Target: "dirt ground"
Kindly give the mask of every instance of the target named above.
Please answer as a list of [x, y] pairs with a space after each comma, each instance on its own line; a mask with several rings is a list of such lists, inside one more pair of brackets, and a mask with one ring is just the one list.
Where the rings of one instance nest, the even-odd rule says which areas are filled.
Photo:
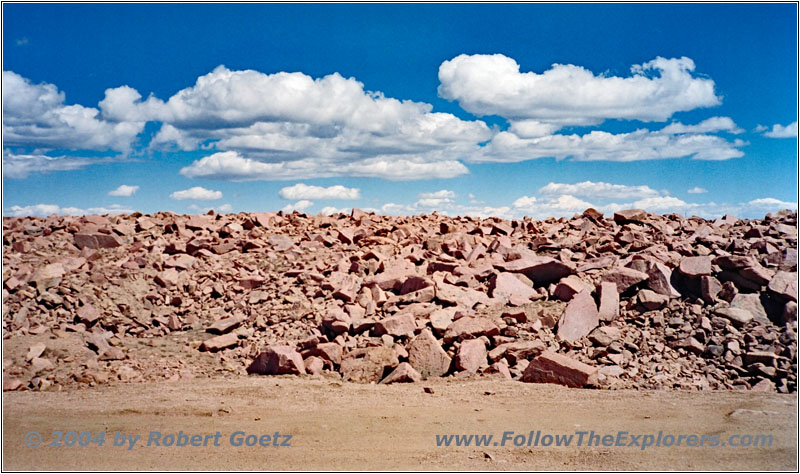
[[[582, 390], [498, 380], [440, 380], [385, 386], [351, 384], [323, 378], [231, 377], [223, 378], [109, 385], [56, 392], [3, 392], [3, 470], [439, 470], [797, 470], [797, 396], [747, 392], [625, 391]], [[631, 434], [716, 435], [724, 442], [732, 435], [773, 435], [771, 447], [668, 447], [532, 446], [514, 447], [510, 439], [505, 446], [437, 447], [436, 434], [492, 434], [497, 442], [507, 430], [527, 435], [531, 430], [553, 435], [589, 431], [614, 435], [621, 430]], [[146, 446], [152, 430], [167, 434], [205, 435], [220, 432], [219, 446]], [[47, 446], [57, 438], [52, 431], [106, 432], [103, 446]], [[281, 433], [282, 444], [290, 433], [289, 447], [230, 446], [231, 434], [238, 431], [258, 435]], [[132, 449], [113, 446], [115, 432], [142, 437]], [[26, 432], [40, 432], [43, 444], [34, 449], [25, 446]]]

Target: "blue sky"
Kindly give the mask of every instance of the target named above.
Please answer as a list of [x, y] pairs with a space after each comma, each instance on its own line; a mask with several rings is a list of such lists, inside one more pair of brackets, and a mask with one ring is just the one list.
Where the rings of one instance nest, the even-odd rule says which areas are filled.
[[655, 212], [715, 217], [727, 213], [754, 218], [786, 207], [797, 208], [797, 6], [789, 4], [593, 4], [425, 5], [139, 4], [123, 5], [3, 4], [3, 215], [133, 211], [195, 213], [211, 208], [227, 212], [301, 209], [314, 214], [357, 207], [392, 214], [440, 213], [521, 217], [571, 216], [591, 205], [605, 212], [634, 205]]

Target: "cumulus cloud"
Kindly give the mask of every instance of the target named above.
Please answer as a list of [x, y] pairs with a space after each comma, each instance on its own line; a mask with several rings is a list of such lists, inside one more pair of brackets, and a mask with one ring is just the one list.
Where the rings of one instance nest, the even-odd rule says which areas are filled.
[[138, 192], [139, 186], [133, 185], [135, 186], [127, 185], [120, 185], [119, 187], [107, 193], [110, 196], [129, 197]]
[[290, 213], [296, 210], [302, 212], [315, 204], [309, 200], [300, 200], [292, 204], [288, 204], [281, 209], [284, 213]]
[[93, 215], [116, 214], [128, 214], [133, 212], [133, 210], [124, 206], [114, 204], [107, 207], [92, 207], [87, 209], [83, 209], [75, 207], [63, 207], [53, 204], [34, 204], [36, 205], [20, 206], [16, 205], [9, 208], [9, 212], [3, 214], [16, 217], [31, 216], [35, 216], [44, 217], [52, 215]]
[[687, 193], [692, 194], [701, 194], [706, 193], [709, 191], [707, 189], [700, 187], [697, 186], [687, 190]]
[[200, 186], [196, 186], [188, 189], [174, 192], [170, 194], [170, 198], [176, 200], [214, 200], [221, 199], [223, 196], [222, 192], [213, 190], [206, 189]]
[[570, 216], [576, 213], [579, 213], [590, 207], [594, 207], [594, 205], [569, 194], [563, 194], [556, 197], [552, 197], [543, 199], [538, 199], [534, 196], [523, 196], [517, 199], [513, 202], [512, 206], [517, 215], [522, 214], [539, 219], [544, 219], [548, 217], [553, 217]]
[[326, 215], [331, 215], [339, 213], [348, 214], [351, 212], [352, 208], [338, 208], [331, 206], [326, 206], [321, 209], [320, 208], [320, 213]]
[[694, 76], [695, 63], [687, 57], [669, 59], [660, 57], [640, 65], [632, 65], [629, 77], [597, 75], [580, 66], [556, 64], [542, 73], [520, 71], [520, 65], [513, 59], [501, 54], [487, 55], [467, 55], [463, 54], [441, 64], [439, 70], [439, 95], [445, 99], [457, 101], [462, 108], [477, 115], [499, 115], [513, 122], [528, 121], [520, 126], [535, 134], [552, 133], [546, 126], [585, 125], [597, 124], [606, 119], [618, 119], [652, 121], [665, 121], [677, 112], [718, 105], [722, 102], [715, 93], [713, 80]]
[[452, 191], [444, 189], [436, 192], [424, 192], [417, 195], [420, 199], [416, 202], [415, 206], [423, 208], [435, 208], [443, 206], [443, 205], [452, 203], [456, 197], [456, 193]]
[[336, 73], [316, 79], [299, 72], [267, 74], [252, 70], [233, 71], [221, 66], [197, 79], [194, 86], [182, 90], [165, 101], [152, 96], [143, 100], [139, 92], [127, 86], [108, 90], [100, 106], [104, 118], [120, 121], [154, 120], [164, 122], [150, 146], [191, 150], [211, 145], [221, 153], [234, 152], [238, 155], [219, 155], [216, 160], [233, 161], [236, 157], [258, 172], [251, 178], [228, 172], [203, 174], [212, 179], [295, 179], [294, 169], [302, 168], [308, 176], [345, 176], [354, 171], [360, 175], [393, 179], [420, 179], [433, 169], [441, 178], [446, 167], [457, 162], [456, 172], [463, 175], [466, 168], [458, 162], [459, 157], [491, 137], [493, 133], [483, 121], [464, 121], [451, 114], [433, 112], [430, 104], [385, 97], [382, 93], [366, 91], [363, 84], [352, 78], [346, 78]]
[[129, 151], [135, 138], [144, 128], [144, 121], [111, 121], [103, 120], [98, 109], [76, 105], [65, 105], [65, 94], [59, 91], [55, 85], [46, 83], [34, 84], [27, 79], [11, 71], [3, 71], [3, 87], [2, 91], [3, 111], [3, 136], [4, 146], [15, 147], [36, 148], [42, 150], [67, 149], [72, 150], [112, 150], [120, 152]]
[[691, 133], [709, 133], [722, 131], [734, 134], [744, 133], [742, 129], [738, 127], [732, 119], [728, 117], [712, 117], [694, 125], [685, 125], [679, 122], [673, 122], [662, 129], [662, 133], [676, 134]]
[[421, 179], [441, 179], [455, 177], [469, 173], [468, 169], [460, 161], [437, 161], [429, 162], [422, 158], [402, 158], [382, 156], [342, 164], [328, 161], [320, 161], [309, 159], [271, 163], [266, 163], [252, 158], [246, 157], [235, 151], [215, 153], [196, 161], [180, 170], [181, 175], [191, 178], [217, 179], [233, 181], [274, 180], [289, 180], [306, 178], [310, 176], [319, 177], [335, 177], [339, 176], [360, 177], [372, 177], [398, 181]]
[[612, 161], [625, 162], [645, 160], [682, 158], [687, 157], [697, 160], [711, 160], [718, 161], [741, 157], [745, 154], [739, 149], [748, 143], [738, 139], [731, 142], [719, 136], [684, 132], [675, 133], [676, 127], [668, 128], [657, 130], [638, 129], [632, 132], [615, 134], [598, 130], [594, 130], [584, 135], [572, 134], [557, 134], [531, 138], [521, 137], [509, 131], [498, 132], [490, 142], [466, 158], [469, 162], [515, 162], [548, 157], [559, 159], [570, 158], [577, 161]]
[[551, 182], [539, 189], [538, 193], [546, 196], [561, 195], [569, 195], [601, 199], [625, 199], [651, 197], [659, 196], [659, 192], [645, 185], [637, 186], [631, 186], [599, 182], [585, 181], [575, 184], [557, 183]]
[[797, 209], [797, 202], [791, 202], [783, 201], [773, 198], [758, 198], [760, 199], [755, 199], [748, 202], [747, 205], [753, 208], [778, 209]]
[[340, 185], [336, 185], [328, 187], [324, 187], [309, 185], [303, 183], [299, 183], [292, 186], [282, 188], [279, 192], [279, 196], [284, 199], [291, 200], [298, 200], [302, 199], [315, 200], [354, 200], [360, 198], [360, 190], [357, 188], [350, 188]]
[[[762, 134], [765, 136], [771, 138], [796, 138], [798, 131], [798, 124], [796, 121], [785, 126], [778, 124], [773, 125], [772, 129]], [[765, 130], [767, 129], [760, 126], [761, 130]]]

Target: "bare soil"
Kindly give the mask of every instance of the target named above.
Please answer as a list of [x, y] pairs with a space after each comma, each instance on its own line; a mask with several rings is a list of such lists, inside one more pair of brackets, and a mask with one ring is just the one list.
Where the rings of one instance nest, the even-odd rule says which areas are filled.
[[[421, 384], [359, 385], [321, 377], [228, 377], [167, 382], [121, 383], [56, 391], [3, 393], [3, 470], [400, 470], [798, 470], [797, 394], [758, 393], [742, 391], [688, 392], [684, 391], [578, 390], [551, 385], [480, 379], [426, 381]], [[498, 441], [506, 430], [526, 434], [533, 429], [552, 434], [568, 434], [583, 430], [612, 435], [621, 430], [632, 434], [717, 435], [724, 441], [731, 435], [773, 435], [772, 447], [651, 447], [643, 451], [637, 447], [524, 447], [503, 446], [437, 447], [436, 434], [493, 434]], [[147, 447], [146, 440], [151, 431], [176, 434], [180, 430], [191, 435], [221, 433], [220, 446], [194, 447]], [[251, 434], [292, 434], [291, 447], [230, 447], [229, 436], [238, 430]], [[106, 432], [104, 446], [47, 447], [54, 438], [52, 431]], [[133, 450], [113, 446], [114, 431], [142, 436]], [[41, 433], [44, 443], [35, 450], [25, 446], [25, 435], [32, 430]]]

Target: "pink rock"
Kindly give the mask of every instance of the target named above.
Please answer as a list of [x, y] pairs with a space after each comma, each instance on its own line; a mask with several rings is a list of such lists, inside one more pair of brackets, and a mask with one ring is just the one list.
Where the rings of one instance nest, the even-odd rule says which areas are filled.
[[681, 273], [689, 277], [699, 277], [705, 275], [710, 275], [711, 273], [712, 258], [709, 256], [698, 256], [694, 257], [685, 257], [680, 261], [679, 270]]
[[717, 295], [722, 291], [722, 285], [714, 276], [702, 276], [700, 280], [701, 298], [708, 304], [713, 304], [717, 299]]
[[522, 360], [529, 360], [538, 355], [546, 349], [545, 343], [539, 341], [517, 341], [498, 345], [488, 353], [489, 360], [495, 362], [503, 359], [513, 365]]
[[521, 282], [518, 278], [511, 274], [502, 272], [493, 276], [489, 283], [489, 296], [493, 298], [502, 298], [508, 300], [514, 297], [522, 298], [527, 300], [536, 299], [540, 297], [539, 293], [531, 287]]
[[163, 287], [168, 288], [178, 285], [180, 275], [178, 271], [174, 268], [170, 268], [159, 273], [154, 279], [156, 283]]
[[582, 291], [587, 291], [591, 293], [592, 287], [575, 275], [570, 275], [560, 280], [553, 292], [553, 296], [563, 301], [570, 301], [574, 296]]
[[615, 212], [613, 218], [615, 222], [620, 223], [636, 222], [639, 223], [644, 222], [647, 218], [647, 214], [644, 210], [640, 209], [629, 209], [627, 210], [622, 210]]
[[660, 294], [648, 289], [641, 289], [637, 295], [638, 303], [648, 310], [653, 310], [661, 308], [665, 306], [669, 303], [669, 297], [665, 295]]
[[202, 351], [207, 351], [214, 352], [236, 346], [238, 345], [238, 339], [237, 335], [233, 333], [223, 335], [214, 337], [206, 340], [201, 344], [200, 349]]
[[281, 345], [274, 345], [266, 348], [251, 364], [247, 369], [247, 374], [272, 375], [293, 374], [297, 375], [306, 373], [305, 365], [301, 356], [296, 350], [289, 346]]
[[526, 257], [497, 264], [494, 267], [506, 272], [517, 273], [521, 273], [530, 279], [537, 285], [543, 285], [560, 280], [562, 278], [574, 272], [573, 267], [553, 258], [551, 257]]
[[340, 309], [336, 308], [329, 311], [323, 318], [322, 325], [335, 334], [341, 334], [349, 331], [352, 325], [352, 321], [349, 315]]
[[90, 304], [86, 304], [78, 309], [77, 314], [79, 321], [85, 324], [87, 327], [92, 325], [96, 322], [101, 318], [101, 314], [94, 306]]
[[304, 357], [315, 356], [328, 361], [337, 366], [341, 364], [343, 355], [343, 351], [342, 346], [333, 342], [328, 343], [320, 343], [313, 347], [303, 352]]
[[751, 387], [751, 391], [762, 392], [775, 392], [775, 384], [768, 379], [763, 379]]
[[660, 262], [652, 261], [647, 264], [648, 284], [649, 288], [659, 294], [667, 296], [671, 298], [676, 298], [680, 297], [680, 293], [671, 285], [672, 270], [668, 267]]
[[448, 355], [442, 348], [439, 342], [427, 328], [420, 333], [407, 345], [408, 357], [409, 363], [421, 374], [423, 378], [444, 376], [449, 370], [451, 363], [451, 359]]
[[797, 272], [792, 272], [778, 271], [769, 283], [768, 288], [769, 290], [787, 300], [797, 302]]
[[354, 350], [344, 355], [340, 369], [343, 379], [347, 381], [362, 383], [378, 382], [383, 379], [387, 370], [391, 370], [400, 363], [394, 349], [382, 346], [370, 347]]
[[237, 327], [241, 324], [242, 320], [236, 316], [222, 319], [217, 321], [206, 329], [206, 332], [213, 334], [224, 334], [229, 332]]
[[476, 373], [480, 367], [487, 363], [487, 353], [484, 341], [481, 339], [471, 339], [462, 342], [455, 357], [455, 365], [457, 370], [464, 370], [472, 373]]
[[388, 375], [380, 382], [381, 384], [404, 383], [412, 383], [420, 381], [422, 378], [421, 374], [416, 370], [407, 362], [402, 362]]
[[123, 243], [121, 239], [115, 235], [96, 232], [81, 232], [74, 234], [74, 242], [77, 247], [81, 249], [86, 248], [96, 249], [101, 248], [111, 248], [120, 247]]
[[615, 283], [603, 281], [598, 287], [599, 301], [598, 318], [602, 321], [614, 321], [619, 315], [619, 294]]
[[649, 278], [647, 274], [627, 267], [615, 267], [615, 268], [605, 273], [601, 278], [602, 281], [615, 283], [619, 293], [623, 293], [631, 287]]
[[62, 264], [54, 263], [37, 268], [30, 277], [28, 281], [35, 284], [38, 289], [45, 289], [59, 284], [63, 276], [66, 272]]
[[324, 360], [315, 356], [311, 356], [303, 360], [306, 369], [308, 373], [313, 375], [317, 375], [323, 371], [325, 364]]
[[482, 336], [492, 337], [499, 334], [499, 329], [491, 320], [484, 318], [462, 317], [451, 324], [446, 330], [444, 336], [445, 343], [450, 343], [457, 340], [473, 339]]
[[3, 376], [3, 391], [14, 391], [19, 389], [23, 387], [24, 383], [19, 379], [9, 379]]
[[51, 370], [55, 367], [53, 363], [48, 359], [39, 357], [31, 359], [31, 366], [35, 373]]
[[341, 300], [347, 303], [355, 301], [361, 286], [357, 277], [347, 274], [341, 280], [337, 282], [336, 288], [332, 294], [333, 298]]
[[413, 333], [416, 328], [414, 317], [410, 314], [406, 313], [383, 319], [375, 323], [372, 331], [374, 336], [381, 336], [385, 334], [393, 336], [405, 336]]
[[415, 265], [411, 262], [407, 260], [401, 260], [399, 261], [390, 261], [385, 263], [386, 270], [367, 279], [364, 284], [367, 285], [376, 286], [382, 290], [400, 290], [404, 282], [411, 277], [417, 275], [417, 271]]
[[435, 295], [436, 299], [447, 306], [455, 306], [468, 309], [472, 309], [476, 304], [480, 303], [488, 305], [491, 304], [491, 300], [484, 292], [469, 288], [465, 288], [445, 283], [437, 283]]
[[40, 357], [46, 349], [46, 345], [42, 342], [31, 345], [26, 356], [26, 361], [31, 361], [36, 358]]
[[576, 388], [597, 385], [598, 369], [563, 355], [549, 351], [546, 351], [531, 361], [522, 376], [521, 381], [531, 383], [554, 383]]
[[164, 266], [167, 268], [178, 268], [183, 270], [190, 269], [194, 266], [197, 259], [187, 254], [179, 254], [164, 260]]
[[557, 335], [562, 339], [571, 342], [573, 342], [589, 334], [599, 323], [598, 311], [593, 298], [588, 291], [582, 291], [575, 296], [567, 306], [558, 324]]

